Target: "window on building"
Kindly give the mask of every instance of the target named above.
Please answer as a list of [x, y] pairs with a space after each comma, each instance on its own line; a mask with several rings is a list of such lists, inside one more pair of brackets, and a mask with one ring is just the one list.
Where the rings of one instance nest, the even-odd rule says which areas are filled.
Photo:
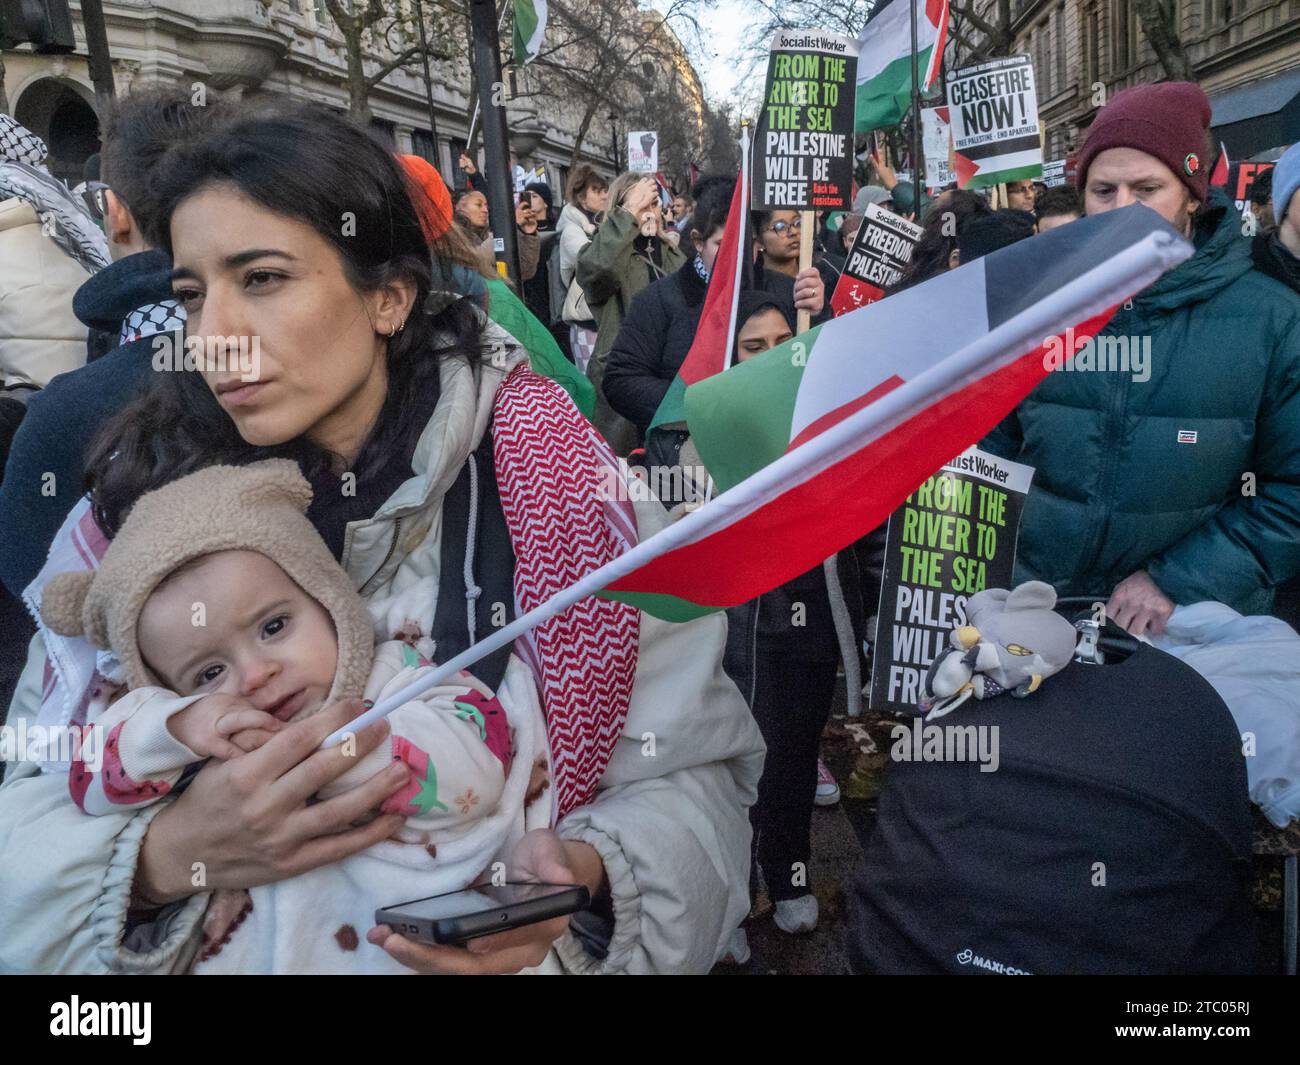
[[1088, 9], [1084, 17], [1084, 59], [1086, 79], [1089, 86], [1100, 78], [1100, 14], [1096, 6]]
[[1206, 29], [1225, 24], [1246, 7], [1246, 0], [1204, 0], [1203, 17], [1203, 22]]
[[1131, 17], [1131, 13], [1129, 0], [1114, 0], [1112, 26], [1112, 53], [1114, 57], [1114, 67], [1117, 72], [1127, 69], [1132, 60], [1129, 32]]
[[1055, 87], [1058, 92], [1063, 90], [1067, 83], [1066, 54], [1066, 17], [1064, 4], [1059, 4], [1053, 16], [1053, 34], [1055, 53]]
[[1054, 83], [1053, 72], [1049, 58], [1050, 54], [1050, 27], [1046, 20], [1038, 27], [1036, 41], [1035, 65], [1040, 80], [1039, 89], [1040, 96], [1045, 98], [1054, 94], [1056, 90]]
[[429, 131], [417, 128], [412, 131], [412, 154], [419, 156], [429, 162], [436, 168], [440, 168], [440, 162], [437, 155], [437, 146], [435, 140]]
[[450, 153], [454, 170], [453, 188], [457, 190], [465, 188], [467, 184], [465, 173], [459, 168], [459, 162], [461, 155], [466, 153], [467, 147], [466, 141], [455, 138], [449, 138]]

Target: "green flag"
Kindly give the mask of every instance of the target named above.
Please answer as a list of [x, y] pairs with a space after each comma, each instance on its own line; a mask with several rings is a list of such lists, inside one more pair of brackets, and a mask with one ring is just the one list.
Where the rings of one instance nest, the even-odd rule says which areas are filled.
[[518, 66], [522, 66], [534, 59], [541, 50], [547, 19], [547, 0], [514, 0], [513, 61]]

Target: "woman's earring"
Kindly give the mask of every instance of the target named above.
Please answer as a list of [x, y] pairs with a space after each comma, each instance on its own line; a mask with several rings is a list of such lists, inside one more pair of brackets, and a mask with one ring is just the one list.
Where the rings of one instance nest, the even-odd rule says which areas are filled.
[[394, 337], [398, 329], [398, 326], [392, 326], [386, 335], [390, 340]]

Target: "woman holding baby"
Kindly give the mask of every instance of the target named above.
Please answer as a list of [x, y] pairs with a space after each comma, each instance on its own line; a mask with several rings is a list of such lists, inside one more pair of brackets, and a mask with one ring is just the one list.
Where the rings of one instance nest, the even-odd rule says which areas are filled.
[[[231, 368], [165, 373], [107, 429], [88, 465], [93, 522], [111, 541], [80, 574], [43, 573], [45, 630], [36, 636], [8, 721], [104, 723], [115, 737], [97, 774], [46, 764], [13, 765], [0, 791], [0, 970], [41, 972], [384, 971], [388, 968], [443, 973], [708, 971], [748, 909], [749, 806], [762, 765], [762, 743], [741, 696], [720, 671], [726, 621], [719, 615], [675, 627], [603, 599], [581, 604], [427, 697], [432, 730], [384, 722], [358, 734], [350, 752], [319, 746], [372, 699], [460, 651], [658, 528], [663, 508], [610, 502], [597, 492], [610, 451], [554, 384], [530, 372], [526, 351], [451, 287], [430, 257], [418, 210], [398, 162], [354, 125], [321, 108], [230, 115], [174, 147], [158, 177], [167, 223], [156, 240], [173, 257], [175, 292], [207, 350], [256, 336], [261, 363], [250, 376]], [[406, 884], [476, 883], [498, 862], [512, 879], [587, 885], [605, 931], [577, 936], [565, 917], [457, 947], [424, 945], [360, 923], [366, 914], [411, 897]], [[249, 493], [226, 502], [199, 481], [214, 465], [250, 469]], [[270, 914], [325, 942], [304, 953], [277, 943]], [[66, 668], [73, 647], [95, 650], [93, 680]], [[301, 543], [314, 563], [296, 571]]]

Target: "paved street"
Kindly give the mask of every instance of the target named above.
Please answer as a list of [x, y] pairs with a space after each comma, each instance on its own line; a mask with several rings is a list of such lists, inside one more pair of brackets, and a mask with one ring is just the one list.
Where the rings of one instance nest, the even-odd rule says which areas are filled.
[[842, 801], [834, 807], [815, 809], [813, 820], [813, 857], [811, 877], [820, 907], [819, 927], [807, 936], [791, 936], [782, 932], [773, 924], [771, 904], [764, 894], [757, 899], [746, 928], [753, 957], [746, 967], [718, 965], [714, 974], [846, 974], [844, 889], [862, 859], [863, 845], [874, 823], [876, 789], [884, 759], [882, 753], [863, 753], [867, 728], [879, 752], [887, 752], [888, 725], [869, 718], [851, 719], [846, 716], [844, 693], [841, 687], [822, 743], [823, 758], [841, 786]]

